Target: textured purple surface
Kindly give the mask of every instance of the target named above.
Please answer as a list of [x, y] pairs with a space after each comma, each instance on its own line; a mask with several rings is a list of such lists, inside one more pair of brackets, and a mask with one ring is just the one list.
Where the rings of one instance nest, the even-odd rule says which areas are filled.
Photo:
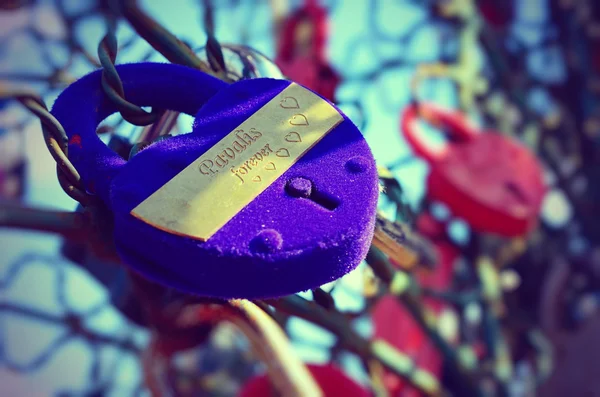
[[[157, 142], [135, 156], [127, 165], [103, 145], [95, 135], [96, 124], [114, 110], [101, 94], [99, 71], [91, 74], [68, 88], [57, 101], [52, 113], [63, 123], [71, 142], [75, 133], [81, 136], [81, 148], [77, 140], [69, 146], [69, 156], [81, 174], [86, 186], [93, 186], [115, 213], [115, 240], [121, 256], [130, 267], [156, 281], [203, 296], [257, 298], [278, 296], [312, 288], [336, 279], [353, 269], [365, 256], [372, 237], [378, 191], [375, 161], [360, 132], [347, 118], [293, 166], [205, 243], [163, 232], [132, 217], [130, 211], [270, 100], [288, 85], [288, 81], [269, 79], [252, 79], [228, 86], [198, 71], [170, 64], [119, 65], [127, 98], [136, 104], [157, 106], [193, 114], [199, 108], [192, 133]], [[304, 177], [313, 183], [311, 198], [292, 198], [286, 191], [285, 184], [294, 177]], [[338, 205], [332, 212], [316, 202], [323, 198]]]

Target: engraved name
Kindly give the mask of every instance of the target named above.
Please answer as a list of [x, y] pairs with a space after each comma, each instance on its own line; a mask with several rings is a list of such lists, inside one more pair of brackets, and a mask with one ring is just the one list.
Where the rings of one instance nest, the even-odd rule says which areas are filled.
[[232, 144], [227, 147], [213, 159], [207, 159], [201, 162], [198, 167], [200, 172], [205, 175], [210, 175], [218, 173], [220, 169], [225, 169], [230, 160], [233, 161], [262, 136], [261, 132], [253, 128], [251, 128], [248, 133], [241, 129], [235, 131], [235, 139]]

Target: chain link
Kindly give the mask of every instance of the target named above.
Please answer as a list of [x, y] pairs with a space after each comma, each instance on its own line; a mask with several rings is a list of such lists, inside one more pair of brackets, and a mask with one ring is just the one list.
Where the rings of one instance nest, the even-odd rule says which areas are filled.
[[207, 36], [207, 40], [205, 50], [210, 67], [215, 73], [222, 77], [226, 76], [226, 67], [222, 50], [220, 43], [217, 41], [214, 30], [215, 30], [214, 23], [214, 9], [211, 0], [204, 0], [204, 25]]
[[84, 205], [87, 205], [93, 201], [93, 196], [87, 193], [84, 187], [79, 174], [68, 158], [68, 139], [63, 127], [60, 123], [50, 112], [42, 99], [37, 94], [23, 90], [11, 89], [0, 85], [0, 99], [13, 99], [18, 101], [32, 113], [40, 119], [43, 135], [48, 149], [57, 164], [57, 175], [61, 186], [70, 197]]
[[139, 126], [144, 126], [154, 123], [161, 114], [159, 110], [155, 109], [151, 112], [146, 111], [140, 107], [126, 100], [123, 85], [115, 66], [118, 49], [117, 39], [115, 33], [115, 29], [114, 22], [110, 20], [107, 33], [98, 46], [98, 57], [103, 68], [102, 77], [102, 88], [109, 99], [117, 108], [124, 119], [130, 123]]

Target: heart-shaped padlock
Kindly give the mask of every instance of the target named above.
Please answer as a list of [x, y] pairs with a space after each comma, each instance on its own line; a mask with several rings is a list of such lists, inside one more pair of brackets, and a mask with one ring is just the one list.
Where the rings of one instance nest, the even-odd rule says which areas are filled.
[[[531, 230], [537, 223], [537, 219], [546, 190], [542, 169], [536, 158], [526, 147], [514, 140], [497, 133], [479, 133], [469, 125], [461, 114], [447, 111], [428, 104], [410, 105], [404, 112], [401, 121], [401, 130], [416, 154], [426, 160], [431, 167], [427, 180], [427, 194], [433, 199], [445, 203], [454, 213], [467, 221], [474, 230], [510, 237], [522, 235]], [[446, 127], [457, 141], [450, 144], [441, 152], [436, 152], [427, 147], [418, 137], [415, 124], [420, 114], [431, 122]]]
[[[52, 113], [62, 124], [69, 138], [68, 157], [78, 171], [87, 190], [98, 195], [113, 212], [115, 245], [120, 256], [127, 265], [152, 280], [202, 296], [225, 298], [262, 298], [279, 296], [313, 288], [336, 279], [353, 269], [365, 256], [373, 235], [378, 193], [378, 181], [374, 158], [358, 128], [335, 107], [312, 92], [289, 81], [264, 78], [246, 80], [228, 85], [200, 71], [173, 64], [140, 63], [116, 66], [128, 100], [137, 105], [173, 110], [196, 116], [192, 132], [156, 142], [140, 151], [128, 163], [104, 145], [95, 132], [98, 123], [117, 110], [102, 92], [100, 71], [92, 73], [69, 86], [56, 101]], [[196, 228], [204, 228], [216, 219], [224, 221], [203, 239], [194, 234]], [[338, 119], [334, 124], [323, 126], [332, 111]], [[246, 205], [239, 200], [254, 191], [254, 196]], [[222, 215], [237, 205], [238, 209], [229, 217]], [[287, 95], [295, 89], [297, 98]], [[298, 156], [302, 144], [306, 153]]]
[[[300, 84], [313, 90], [330, 101], [334, 100], [336, 90], [341, 80], [338, 74], [328, 63], [326, 59], [327, 11], [313, 1], [308, 1], [305, 5], [285, 21], [282, 30], [282, 40], [280, 41], [275, 61], [285, 76]], [[298, 36], [304, 36], [301, 31], [303, 26], [307, 26], [310, 31], [307, 38], [299, 39]]]

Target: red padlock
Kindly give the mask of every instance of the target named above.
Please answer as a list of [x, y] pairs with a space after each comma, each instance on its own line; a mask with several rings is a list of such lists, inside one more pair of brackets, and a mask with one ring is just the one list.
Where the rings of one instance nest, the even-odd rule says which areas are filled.
[[[493, 132], [481, 133], [469, 124], [462, 114], [445, 110], [429, 104], [410, 105], [404, 112], [401, 119], [401, 130], [416, 154], [428, 162], [431, 168], [427, 181], [427, 193], [430, 198], [445, 203], [455, 215], [465, 219], [474, 230], [509, 237], [515, 237], [525, 234], [535, 227], [546, 190], [542, 169], [534, 154], [516, 140]], [[441, 151], [437, 152], [428, 147], [419, 139], [415, 124], [420, 116], [448, 131], [457, 140], [449, 144]]]
[[[335, 91], [341, 80], [338, 74], [328, 63], [326, 57], [327, 23], [327, 11], [313, 0], [307, 0], [305, 5], [287, 19], [283, 25], [282, 34], [275, 62], [281, 70], [283, 74], [292, 80], [316, 92], [330, 101], [334, 101]], [[308, 30], [310, 34], [306, 35], [304, 29]]]

